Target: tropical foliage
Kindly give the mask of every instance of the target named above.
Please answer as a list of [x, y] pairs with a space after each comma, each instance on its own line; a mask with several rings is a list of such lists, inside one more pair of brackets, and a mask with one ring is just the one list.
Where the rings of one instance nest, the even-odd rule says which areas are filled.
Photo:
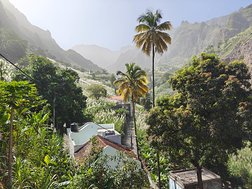
[[[0, 132], [2, 136], [0, 143], [1, 158], [0, 171], [0, 177], [7, 188], [50, 188], [54, 182], [55, 183], [68, 179], [71, 174], [71, 169], [72, 163], [63, 150], [62, 145], [62, 141], [58, 136], [53, 133], [53, 129], [48, 126], [47, 123], [50, 113], [45, 103], [37, 94], [35, 86], [26, 82], [14, 82], [0, 82], [0, 113]], [[8, 177], [6, 176], [8, 172]]]
[[150, 127], [148, 132], [151, 137], [156, 139], [153, 145], [157, 146], [164, 151], [168, 152], [170, 161], [184, 167], [189, 163], [198, 169], [199, 176], [199, 187], [202, 188], [201, 176], [200, 175], [202, 166], [206, 166], [223, 176], [226, 174], [226, 163], [228, 159], [228, 155], [243, 146], [243, 142], [251, 133], [251, 124], [252, 104], [250, 96], [251, 92], [248, 69], [245, 64], [240, 62], [224, 63], [219, 60], [217, 56], [202, 53], [199, 57], [193, 57], [191, 64], [183, 68], [176, 73], [171, 80], [171, 85], [176, 94], [161, 98], [158, 102], [158, 106], [152, 110], [148, 120]]

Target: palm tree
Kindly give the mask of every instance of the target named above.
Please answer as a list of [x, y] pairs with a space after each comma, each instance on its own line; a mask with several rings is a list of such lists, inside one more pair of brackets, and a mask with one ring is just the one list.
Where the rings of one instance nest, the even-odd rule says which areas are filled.
[[127, 102], [130, 98], [132, 105], [133, 118], [134, 124], [134, 128], [136, 137], [137, 157], [139, 158], [138, 146], [137, 135], [136, 125], [135, 110], [135, 103], [138, 99], [140, 97], [144, 96], [148, 93], [148, 89], [147, 82], [148, 84], [146, 72], [139, 67], [140, 66], [135, 65], [135, 63], [130, 63], [132, 64], [126, 64], [126, 73], [124, 73], [120, 71], [117, 72], [117, 75], [121, 77], [114, 81], [114, 84], [117, 88], [117, 93], [122, 96], [123, 100]]
[[139, 25], [137, 25], [135, 29], [137, 33], [134, 37], [133, 41], [135, 42], [137, 47], [142, 49], [143, 52], [149, 56], [152, 51], [152, 82], [153, 104], [153, 108], [155, 105], [155, 93], [154, 74], [154, 66], [155, 52], [161, 54], [167, 50], [168, 48], [168, 44], [171, 44], [171, 37], [166, 31], [171, 29], [172, 25], [169, 21], [166, 21], [162, 23], [160, 23], [162, 16], [159, 10], [155, 10], [157, 11], [155, 13], [149, 10], [147, 10], [147, 12], [139, 17], [138, 19]]

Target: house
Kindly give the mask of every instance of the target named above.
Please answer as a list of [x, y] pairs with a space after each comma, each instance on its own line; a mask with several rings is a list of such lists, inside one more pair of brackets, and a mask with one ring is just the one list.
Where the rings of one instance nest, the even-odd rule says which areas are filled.
[[110, 168], [114, 169], [124, 163], [121, 157], [122, 156], [127, 157], [128, 160], [132, 160], [136, 162], [140, 169], [141, 165], [139, 161], [138, 161], [136, 156], [132, 150], [124, 146], [112, 141], [105, 138], [99, 135], [98, 135], [96, 136], [95, 136], [81, 147], [81, 148], [74, 153], [74, 157], [75, 159], [78, 164], [82, 164], [92, 153], [94, 148], [102, 150], [101, 151], [101, 155], [104, 157], [108, 157], [106, 163]]
[[[170, 172], [169, 181], [169, 188], [172, 189], [196, 189], [197, 187], [197, 174], [196, 169], [190, 169], [188, 170], [182, 170], [172, 171]], [[204, 168], [202, 170], [202, 175], [203, 185], [204, 189], [221, 189], [222, 187], [221, 180], [220, 176]]]
[[116, 168], [119, 165], [123, 164], [123, 160], [127, 159], [128, 160], [134, 160], [140, 169], [141, 165], [133, 151], [127, 147], [121, 145], [121, 135], [115, 129], [113, 124], [98, 124], [91, 122], [89, 122], [78, 128], [78, 125], [72, 125], [73, 127], [67, 129], [67, 134], [66, 139], [67, 147], [70, 153], [70, 156], [74, 158], [79, 165], [86, 160], [92, 153], [93, 155], [94, 150], [101, 150], [101, 155], [99, 151], [99, 154], [103, 157], [109, 157], [106, 161], [107, 165], [112, 168]]
[[114, 124], [98, 124], [91, 122], [87, 122], [89, 123], [86, 123], [82, 126], [76, 129], [67, 128], [68, 142], [68, 146], [70, 153], [70, 154], [73, 158], [74, 152], [76, 152], [78, 150], [85, 144], [94, 136], [98, 135], [103, 136], [103, 137], [119, 144], [121, 144], [121, 137], [120, 133], [117, 132], [114, 127]]

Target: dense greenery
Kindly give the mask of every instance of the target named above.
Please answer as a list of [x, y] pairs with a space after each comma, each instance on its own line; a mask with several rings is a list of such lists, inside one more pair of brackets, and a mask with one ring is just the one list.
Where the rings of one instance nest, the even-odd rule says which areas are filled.
[[[0, 144], [0, 181], [0, 185], [7, 186], [9, 182], [7, 174], [9, 148], [13, 154], [10, 156], [13, 162], [11, 165], [13, 182], [12, 183], [12, 188], [33, 188], [37, 189], [46, 188], [112, 188], [139, 188], [144, 187], [147, 182], [143, 172], [135, 162], [130, 160], [122, 155], [120, 160], [125, 163], [119, 166], [115, 169], [110, 169], [106, 163], [106, 157], [102, 157], [99, 151], [93, 153], [85, 164], [77, 167], [64, 150], [62, 138], [53, 131], [54, 130], [49, 124], [50, 111], [48, 104], [38, 96], [35, 86], [26, 82], [0, 82], [1, 105], [0, 108], [0, 131], [1, 135]], [[89, 111], [93, 113], [102, 112], [110, 107], [112, 108], [116, 104], [105, 101], [98, 106], [90, 107]], [[120, 111], [116, 114], [115, 110], [114, 113], [107, 117], [113, 117], [124, 120], [121, 116], [126, 112]], [[11, 116], [10, 114], [13, 107], [15, 111], [13, 119], [13, 128], [10, 133]], [[11, 134], [13, 138], [13, 144], [10, 149], [8, 142]], [[118, 114], [122, 115], [117, 117]]]
[[[27, 60], [28, 61], [28, 65], [26, 69], [26, 73], [27, 71], [34, 80], [30, 81], [35, 83], [38, 89], [38, 93], [45, 99], [46, 99], [51, 106], [50, 107], [52, 113], [52, 121], [56, 128], [63, 134], [63, 124], [69, 125], [73, 122], [77, 122], [82, 123], [85, 119], [84, 115], [83, 110], [86, 106], [86, 98], [83, 94], [81, 88], [76, 85], [79, 79], [78, 74], [74, 71], [70, 69], [62, 69], [54, 65], [49, 59], [42, 57], [34, 55], [30, 55]], [[17, 74], [15, 79], [22, 80], [31, 78], [24, 78], [24, 76], [18, 73]]]
[[[71, 175], [70, 172], [71, 163], [67, 156], [63, 151], [61, 139], [57, 135], [53, 134], [52, 129], [46, 123], [49, 116], [49, 112], [45, 103], [37, 94], [37, 91], [34, 85], [29, 84], [26, 82], [14, 82], [0, 82], [0, 113], [0, 132], [3, 138], [0, 142], [1, 159], [0, 170], [0, 175], [1, 179], [6, 186], [16, 188], [46, 188], [54, 182], [52, 181], [62, 181]], [[8, 171], [8, 177], [5, 176]]]
[[242, 187], [248, 189], [252, 188], [252, 154], [251, 143], [248, 143], [244, 149], [238, 150], [237, 154], [234, 154], [230, 155], [228, 163], [228, 167], [231, 174], [232, 175], [242, 180], [242, 184], [241, 182]]
[[243, 146], [243, 141], [249, 138], [252, 129], [251, 124], [252, 104], [250, 96], [251, 90], [249, 81], [250, 77], [246, 65], [240, 62], [234, 62], [227, 64], [220, 61], [217, 56], [202, 53], [199, 57], [194, 57], [189, 65], [183, 68], [176, 73], [171, 80], [171, 86], [176, 92], [174, 95], [161, 98], [158, 102], [158, 106], [152, 110], [148, 120], [150, 127], [148, 131], [149, 135], [155, 139], [153, 144], [169, 154], [168, 158], [172, 162], [183, 167], [190, 164], [197, 168], [197, 172], [199, 183], [199, 187], [202, 188], [201, 171], [202, 166], [206, 166], [225, 177], [226, 173], [226, 163], [228, 159], [228, 155]]
[[89, 97], [97, 99], [97, 100], [102, 97], [106, 97], [107, 95], [107, 90], [101, 85], [97, 84], [93, 84], [93, 85], [88, 86], [86, 90], [89, 94]]

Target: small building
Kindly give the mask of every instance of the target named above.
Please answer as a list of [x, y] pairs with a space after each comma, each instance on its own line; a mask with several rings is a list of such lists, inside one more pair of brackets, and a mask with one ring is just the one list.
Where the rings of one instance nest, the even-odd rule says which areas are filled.
[[[188, 170], [180, 170], [172, 171], [170, 172], [169, 181], [169, 189], [197, 189], [197, 173], [196, 169], [190, 169]], [[220, 176], [204, 168], [202, 168], [202, 174], [203, 188], [206, 189], [221, 189], [222, 187], [221, 180]]]
[[98, 135], [103, 136], [103, 137], [119, 144], [121, 144], [121, 137], [120, 133], [117, 132], [114, 127], [114, 124], [98, 124], [91, 122], [89, 122], [80, 127], [76, 130], [76, 128], [74, 131], [69, 128], [67, 129], [68, 141], [68, 147], [70, 152], [70, 156], [74, 157], [73, 156], [75, 151], [76, 152], [78, 150], [94, 136]]
[[[122, 155], [126, 157], [127, 157], [127, 159], [131, 161], [135, 161], [138, 165], [140, 169], [141, 165], [136, 156], [132, 150], [124, 146], [112, 141], [105, 138], [99, 135], [98, 135], [96, 136], [95, 136], [81, 147], [81, 148], [74, 153], [74, 157], [77, 163], [81, 164], [92, 154], [92, 150], [94, 147], [97, 148], [101, 149], [101, 153], [103, 157], [108, 157], [106, 164], [111, 168], [114, 169], [118, 166], [122, 165], [125, 162], [121, 158]], [[95, 147], [92, 141], [95, 140]]]

